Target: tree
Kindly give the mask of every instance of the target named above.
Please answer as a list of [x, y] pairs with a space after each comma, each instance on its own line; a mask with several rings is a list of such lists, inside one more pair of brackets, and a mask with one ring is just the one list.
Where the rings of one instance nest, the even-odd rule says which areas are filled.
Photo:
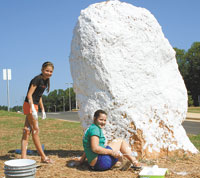
[[174, 48], [174, 49], [176, 52], [176, 58], [178, 65], [179, 70], [185, 82], [188, 72], [188, 63], [185, 58], [186, 51], [182, 49]]
[[191, 47], [185, 55], [186, 62], [188, 66], [188, 71], [186, 79], [186, 83], [187, 89], [191, 92], [192, 98], [194, 102], [194, 105], [197, 106], [199, 105], [198, 100], [198, 95], [200, 95], [200, 42], [194, 42]]
[[19, 111], [22, 111], [22, 106], [14, 106], [15, 107], [11, 108], [11, 111], [15, 112]]
[[8, 109], [8, 107], [3, 105], [4, 106], [0, 106], [0, 110], [4, 110], [7, 111]]
[[55, 112], [55, 108], [56, 110], [57, 111], [61, 111], [65, 110], [65, 111], [69, 110], [69, 90], [70, 89], [70, 93], [71, 103], [72, 109], [76, 107], [75, 94], [73, 90], [73, 88], [68, 88], [68, 89], [64, 90], [61, 89], [55, 90], [49, 93], [46, 97], [46, 95], [41, 96], [43, 97], [43, 101], [45, 109], [48, 112]]

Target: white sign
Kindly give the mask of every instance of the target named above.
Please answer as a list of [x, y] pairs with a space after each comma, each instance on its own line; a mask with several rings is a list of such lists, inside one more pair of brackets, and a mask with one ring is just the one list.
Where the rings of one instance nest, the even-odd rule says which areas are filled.
[[7, 80], [7, 70], [5, 69], [3, 69], [3, 80]]
[[3, 80], [11, 80], [11, 69], [3, 69]]

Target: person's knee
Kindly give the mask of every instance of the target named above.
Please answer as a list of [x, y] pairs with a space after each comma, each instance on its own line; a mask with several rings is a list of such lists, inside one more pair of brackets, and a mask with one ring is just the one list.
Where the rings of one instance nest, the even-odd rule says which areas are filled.
[[29, 127], [25, 127], [23, 130], [23, 135], [22, 139], [25, 140], [27, 140], [30, 135], [31, 129]]
[[38, 128], [34, 128], [33, 127], [32, 132], [33, 137], [34, 135], [38, 135], [39, 133], [39, 128], [37, 127]]
[[121, 138], [117, 138], [112, 141], [113, 142], [122, 143], [124, 140]]

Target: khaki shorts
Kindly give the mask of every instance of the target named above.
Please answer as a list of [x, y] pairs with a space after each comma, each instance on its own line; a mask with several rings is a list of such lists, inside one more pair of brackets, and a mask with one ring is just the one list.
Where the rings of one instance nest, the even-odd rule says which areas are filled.
[[[25, 115], [27, 115], [32, 113], [32, 110], [28, 102], [24, 102], [23, 107], [24, 116]], [[38, 112], [38, 105], [34, 104], [34, 106], [37, 112]]]

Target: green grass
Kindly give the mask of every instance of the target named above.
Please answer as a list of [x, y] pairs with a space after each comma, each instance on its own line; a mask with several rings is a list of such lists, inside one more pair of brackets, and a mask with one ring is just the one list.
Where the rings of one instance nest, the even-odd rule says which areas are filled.
[[195, 113], [200, 113], [200, 107], [188, 107], [188, 112]]
[[[65, 150], [69, 150], [73, 149], [78, 150], [82, 150], [82, 136], [83, 132], [82, 131], [81, 125], [80, 123], [68, 122], [55, 119], [47, 119], [43, 120], [39, 119], [40, 134], [40, 138], [41, 144], [44, 144], [46, 150], [57, 150], [61, 149]], [[4, 154], [12, 150], [20, 149], [21, 145], [21, 141], [23, 130], [24, 125], [25, 117], [23, 114], [13, 113], [15, 112], [0, 111], [0, 147], [0, 155]], [[35, 147], [32, 140], [32, 137], [30, 136], [29, 144], [28, 149], [35, 150]]]
[[[40, 135], [40, 139], [41, 143], [45, 145], [45, 150], [61, 150], [59, 149], [68, 150], [81, 150], [83, 149], [82, 145], [82, 141], [83, 131], [80, 123], [68, 122], [55, 119], [47, 119], [43, 120], [39, 119]], [[25, 117], [24, 115], [12, 112], [0, 111], [0, 148], [0, 155], [3, 155], [12, 150], [20, 149], [21, 145], [21, 140]], [[196, 135], [189, 135], [191, 142], [195, 145], [198, 150], [200, 150], [200, 135], [194, 136]], [[34, 145], [31, 136], [30, 138], [29, 145], [28, 149], [36, 150]]]
[[0, 117], [4, 116], [9, 117], [9, 116], [16, 117], [23, 117], [25, 116], [21, 113], [14, 112], [10, 112], [2, 110], [0, 110]]
[[198, 135], [193, 135], [189, 136], [189, 137], [191, 141], [198, 150], [200, 150], [200, 134]]

